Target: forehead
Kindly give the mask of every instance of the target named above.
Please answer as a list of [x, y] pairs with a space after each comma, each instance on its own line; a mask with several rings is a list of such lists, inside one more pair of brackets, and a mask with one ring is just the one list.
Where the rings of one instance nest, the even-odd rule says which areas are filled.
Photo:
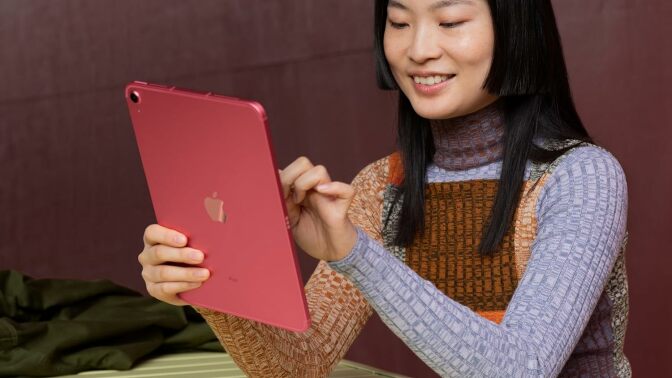
[[477, 1], [475, 0], [388, 0], [388, 8], [393, 8], [410, 11], [416, 8], [421, 10], [434, 11], [439, 9], [457, 6], [474, 6]]

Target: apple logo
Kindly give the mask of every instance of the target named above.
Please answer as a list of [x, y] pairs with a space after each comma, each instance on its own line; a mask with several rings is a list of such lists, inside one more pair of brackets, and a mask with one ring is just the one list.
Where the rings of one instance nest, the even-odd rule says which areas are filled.
[[207, 212], [211, 220], [223, 223], [226, 221], [226, 215], [223, 210], [223, 201], [217, 197], [217, 192], [214, 192], [212, 197], [206, 197], [204, 200], [204, 205]]

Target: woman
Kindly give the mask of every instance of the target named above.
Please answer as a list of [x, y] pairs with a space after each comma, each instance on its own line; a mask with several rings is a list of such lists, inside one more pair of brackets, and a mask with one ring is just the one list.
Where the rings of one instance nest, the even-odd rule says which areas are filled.
[[[382, 89], [399, 90], [398, 151], [366, 166], [349, 185], [330, 180], [327, 170], [302, 156], [280, 172], [295, 242], [305, 251], [321, 261], [305, 287], [313, 323], [307, 333], [295, 333], [205, 309], [199, 309], [236, 362], [250, 376], [326, 376], [341, 359], [373, 311], [432, 369], [442, 376], [631, 376], [630, 365], [622, 350], [627, 316], [627, 284], [624, 264], [627, 206], [627, 188], [624, 172], [613, 155], [593, 143], [573, 106], [555, 17], [549, 0], [377, 0], [375, 7], [375, 47], [378, 83]], [[196, 287], [207, 277], [208, 271], [164, 265], [171, 262], [198, 263], [203, 254], [186, 247], [186, 239], [174, 231], [153, 224], [145, 232], [146, 247], [139, 257], [150, 294], [166, 302], [183, 305], [175, 294]]]

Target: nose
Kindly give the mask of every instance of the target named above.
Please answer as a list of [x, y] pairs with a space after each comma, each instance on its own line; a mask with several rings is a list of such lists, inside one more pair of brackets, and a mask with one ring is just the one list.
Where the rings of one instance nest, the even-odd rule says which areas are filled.
[[408, 56], [414, 63], [421, 64], [432, 59], [436, 59], [440, 57], [442, 52], [438, 42], [438, 36], [428, 27], [421, 26], [416, 29], [416, 32], [413, 37], [412, 43], [408, 50]]

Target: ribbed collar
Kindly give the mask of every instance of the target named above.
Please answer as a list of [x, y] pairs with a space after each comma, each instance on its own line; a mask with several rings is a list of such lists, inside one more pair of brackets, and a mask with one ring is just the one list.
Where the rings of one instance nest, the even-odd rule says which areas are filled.
[[434, 155], [434, 163], [441, 168], [448, 170], [463, 170], [480, 166], [502, 159], [503, 153], [504, 121], [504, 113], [499, 100], [475, 112], [463, 116], [447, 119], [430, 121], [436, 151]]

